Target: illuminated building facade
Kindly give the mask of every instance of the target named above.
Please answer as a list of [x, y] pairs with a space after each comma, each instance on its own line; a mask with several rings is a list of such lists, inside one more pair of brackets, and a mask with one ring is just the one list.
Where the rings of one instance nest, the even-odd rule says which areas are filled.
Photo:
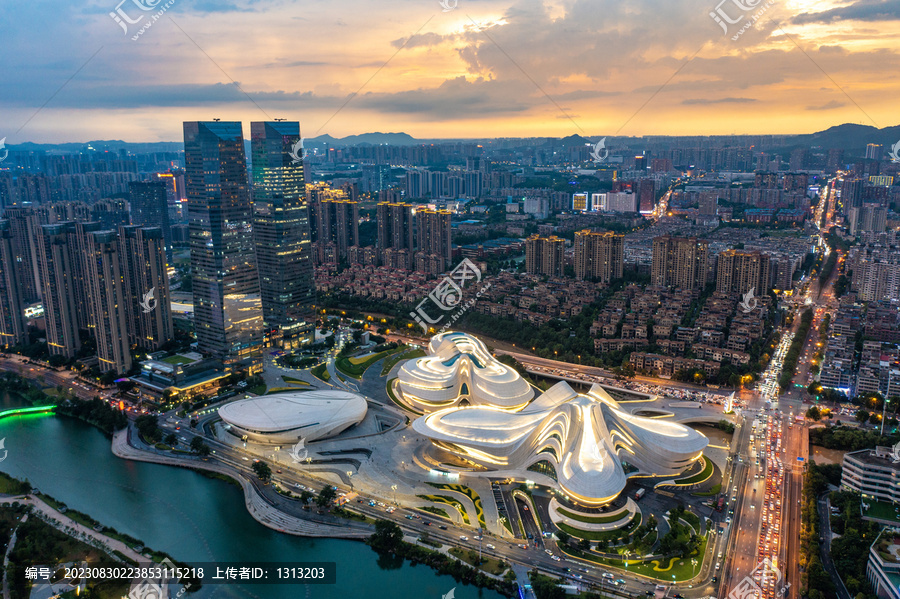
[[293, 349], [312, 341], [314, 317], [315, 292], [309, 219], [304, 180], [304, 167], [302, 159], [296, 160], [292, 154], [294, 145], [300, 141], [299, 122], [251, 122], [251, 141], [253, 188], [254, 228], [263, 313], [266, 329], [276, 345], [286, 349]]
[[[593, 507], [607, 504], [616, 498], [626, 486], [628, 476], [668, 476], [681, 473], [701, 456], [708, 443], [708, 438], [689, 427], [667, 420], [632, 415], [627, 412], [598, 385], [594, 385], [586, 395], [577, 394], [566, 382], [560, 382], [522, 410], [513, 412], [490, 405], [447, 408], [418, 418], [412, 425], [414, 430], [433, 441], [433, 459], [445, 470], [458, 470], [523, 480], [529, 479], [553, 489], [575, 505]], [[622, 463], [628, 464], [629, 475]]]
[[252, 213], [241, 122], [184, 122], [186, 176], [185, 181], [188, 203], [195, 331], [200, 350], [223, 360], [226, 367], [256, 373], [262, 370], [263, 318], [256, 258], [252, 229]]
[[401, 367], [397, 381], [399, 394], [407, 405], [417, 411], [428, 412], [453, 406], [488, 405], [503, 410], [516, 410], [524, 408], [534, 396], [534, 390], [514, 369], [496, 360], [481, 341], [467, 334], [456, 332], [446, 332], [432, 337], [428, 347], [429, 355], [407, 361]]

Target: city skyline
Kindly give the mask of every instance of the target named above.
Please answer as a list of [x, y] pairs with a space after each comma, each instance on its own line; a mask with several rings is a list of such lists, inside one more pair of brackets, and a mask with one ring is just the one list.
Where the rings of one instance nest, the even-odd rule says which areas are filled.
[[[735, 4], [693, 0], [672, 5], [656, 1], [626, 8], [613, 3], [567, 2], [462, 1], [446, 12], [439, 3], [415, 0], [389, 11], [370, 3], [305, 6], [303, 13], [272, 3], [191, 4], [175, 2], [135, 40], [139, 27], [151, 19], [130, 4], [122, 9], [135, 23], [124, 28], [109, 15], [116, 7], [95, 2], [88, 6], [22, 7], [15, 30], [5, 32], [13, 51], [1, 73], [6, 89], [0, 106], [8, 118], [3, 131], [7, 143], [117, 139], [132, 141], [172, 141], [179, 137], [176, 123], [213, 117], [250, 122], [285, 117], [299, 119], [311, 138], [327, 133], [337, 137], [365, 131], [404, 131], [417, 138], [469, 138], [487, 136], [647, 135], [654, 134], [809, 133], [842, 123], [889, 126], [898, 84], [884, 75], [900, 65], [898, 8], [885, 2], [760, 2], [744, 15]], [[734, 21], [759, 19], [746, 31], [718, 23], [725, 17]], [[23, 34], [39, 24], [50, 43]], [[265, 29], [267, 42], [248, 45], [229, 40], [258, 38]], [[333, 39], [350, 35], [352, 43], [335, 45]], [[74, 108], [80, 118], [68, 118]]]

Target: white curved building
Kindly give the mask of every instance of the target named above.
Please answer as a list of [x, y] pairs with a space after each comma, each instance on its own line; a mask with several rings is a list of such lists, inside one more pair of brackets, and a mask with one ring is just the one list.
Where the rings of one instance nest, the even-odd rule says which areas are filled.
[[413, 423], [413, 430], [431, 439], [435, 445], [478, 467], [522, 479], [535, 479], [538, 473], [577, 503], [587, 506], [603, 505], [613, 500], [626, 486], [626, 477], [622, 460], [636, 469], [632, 475], [667, 475], [680, 473], [701, 456], [709, 440], [693, 429], [671, 421], [635, 416], [624, 411], [598, 384], [585, 395], [579, 395], [566, 382], [560, 382], [523, 410], [513, 413], [489, 406], [445, 409], [419, 418]]
[[495, 359], [480, 340], [467, 334], [458, 332], [446, 332], [432, 337], [428, 347], [429, 355], [407, 361], [400, 369], [396, 386], [403, 401], [417, 411], [429, 412], [457, 405], [484, 405], [515, 411], [524, 408], [534, 396], [534, 390], [516, 371]]
[[256, 442], [275, 444], [293, 444], [302, 439], [308, 442], [331, 437], [362, 421], [367, 413], [367, 404], [365, 398], [358, 394], [334, 390], [319, 390], [315, 391], [280, 393], [232, 402], [218, 409], [218, 413], [222, 420], [233, 427], [236, 433]]

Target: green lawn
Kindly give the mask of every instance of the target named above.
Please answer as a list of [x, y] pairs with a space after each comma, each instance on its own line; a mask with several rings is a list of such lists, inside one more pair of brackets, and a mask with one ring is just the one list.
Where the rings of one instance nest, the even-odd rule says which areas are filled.
[[693, 493], [693, 495], [698, 497], [713, 496], [718, 494], [721, 490], [722, 486], [721, 484], [717, 484], [708, 491], [702, 492]]
[[0, 493], [15, 495], [27, 493], [31, 490], [29, 485], [2, 472], [0, 472]]
[[438, 489], [460, 493], [468, 497], [474, 504], [476, 511], [477, 518], [482, 529], [486, 527], [482, 503], [479, 495], [469, 487], [457, 484], [448, 484], [427, 482], [428, 485]]
[[323, 363], [311, 369], [311, 373], [318, 378], [326, 382], [330, 379], [330, 375], [327, 370], [327, 365]]
[[173, 365], [180, 365], [192, 363], [194, 360], [178, 355], [174, 355], [162, 359], [161, 361]]
[[264, 383], [262, 384], [247, 388], [246, 390], [248, 393], [252, 393], [256, 395], [262, 395], [266, 393], [267, 386]]
[[401, 402], [396, 396], [393, 389], [393, 382], [397, 379], [390, 379], [386, 385], [386, 389], [389, 396], [392, 402], [399, 407], [404, 410], [420, 416], [424, 414], [423, 413], [412, 409]]
[[700, 518], [692, 512], [686, 510], [682, 516], [682, 519], [690, 525], [699, 535], [700, 531]]
[[282, 376], [283, 380], [287, 383], [299, 385], [304, 386], [312, 386], [308, 382], [294, 377], [288, 376]]
[[[695, 572], [699, 572], [702, 563], [701, 556], [705, 553], [708, 537], [704, 536], [698, 550], [686, 557], [675, 557], [664, 560], [654, 560], [639, 562], [632, 560], [627, 560], [628, 567], [625, 560], [617, 560], [601, 558], [592, 553], [584, 553], [570, 549], [563, 552], [571, 556], [645, 576], [658, 579], [662, 582], [671, 582], [674, 573], [676, 582], [681, 582], [691, 579]], [[692, 557], [698, 561], [696, 569], [691, 562]]]
[[446, 504], [456, 509], [460, 514], [465, 524], [470, 526], [470, 520], [464, 505], [459, 500], [443, 495], [417, 495], [419, 498], [438, 503]]
[[557, 512], [566, 517], [581, 522], [596, 524], [615, 522], [624, 518], [627, 513], [627, 510], [622, 510], [611, 515], [589, 516], [571, 512], [562, 508], [558, 508]]
[[392, 354], [403, 351], [404, 347], [400, 347], [380, 352], [364, 358], [353, 358], [341, 357], [337, 358], [335, 364], [338, 370], [347, 375], [360, 380], [367, 368], [376, 362]]
[[900, 512], [895, 512], [895, 506], [888, 502], [872, 500], [867, 500], [864, 502], [871, 507], [867, 510], [863, 509], [862, 517], [866, 517], [875, 518], [892, 521], [900, 523]]
[[382, 370], [381, 376], [387, 376], [392, 368], [399, 362], [425, 356], [427, 353], [421, 349], [415, 349], [413, 350], [409, 350], [402, 353], [398, 353], [385, 360]]
[[466, 550], [456, 547], [449, 549], [449, 553], [458, 559], [490, 574], [499, 576], [507, 569], [507, 565], [500, 560], [483, 556], [481, 565], [478, 564], [478, 551], [475, 549]]
[[705, 465], [702, 471], [694, 475], [684, 479], [680, 479], [675, 481], [677, 485], [689, 485], [699, 483], [709, 479], [712, 475], [714, 470], [712, 461], [703, 456], [703, 458]]
[[640, 525], [643, 516], [636, 514], [625, 526], [609, 531], [587, 531], [576, 528], [563, 523], [555, 524], [559, 529], [577, 538], [600, 541], [612, 541], [620, 537], [624, 534], [629, 533]]
[[417, 508], [432, 514], [449, 520], [450, 518], [446, 511], [440, 508], [428, 506], [427, 507]]

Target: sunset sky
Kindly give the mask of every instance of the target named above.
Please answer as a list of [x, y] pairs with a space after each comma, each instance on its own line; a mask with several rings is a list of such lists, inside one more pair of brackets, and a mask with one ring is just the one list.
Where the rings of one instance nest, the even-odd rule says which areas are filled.
[[[131, 39], [167, 0], [125, 0], [120, 9], [137, 22], [125, 33], [110, 15], [120, 0], [30, 0], [0, 14], [0, 134], [9, 144], [120, 139], [130, 141], [181, 141], [181, 121], [216, 119], [250, 121], [280, 118], [299, 120], [304, 137], [402, 131], [419, 138], [775, 133], [807, 133], [847, 122], [883, 127], [900, 124], [900, 0], [823, 1], [777, 0], [725, 0], [719, 10], [734, 19], [761, 14], [753, 27], [737, 37], [741, 24], [730, 25], [728, 35], [710, 15], [720, 0], [553, 1], [527, 0], [459, 0], [456, 8], [444, 11], [438, 0], [177, 0], [136, 40]], [[155, 6], [152, 11], [141, 11], [140, 2]]]

